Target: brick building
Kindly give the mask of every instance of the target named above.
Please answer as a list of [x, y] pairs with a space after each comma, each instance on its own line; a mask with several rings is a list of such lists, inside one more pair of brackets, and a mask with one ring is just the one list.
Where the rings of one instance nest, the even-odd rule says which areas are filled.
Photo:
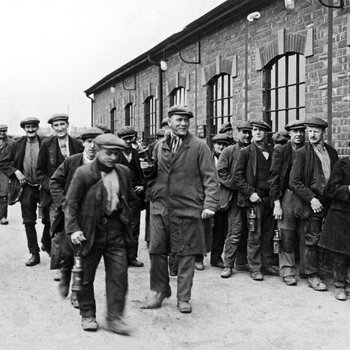
[[350, 0], [229, 0], [188, 25], [180, 32], [173, 35], [141, 55], [100, 80], [84, 92], [92, 101], [92, 124], [100, 123], [105, 124], [115, 131], [126, 125], [134, 126], [143, 136], [146, 141], [153, 140], [167, 109], [174, 104], [184, 104], [194, 111], [195, 117], [191, 125], [191, 131], [201, 137], [210, 138], [224, 122], [231, 121], [234, 126], [239, 120], [263, 118], [270, 123], [274, 131], [283, 130], [285, 124], [295, 119], [303, 120], [312, 116], [321, 117], [329, 122], [327, 141], [333, 144], [341, 155], [350, 155], [348, 144], [350, 136]]

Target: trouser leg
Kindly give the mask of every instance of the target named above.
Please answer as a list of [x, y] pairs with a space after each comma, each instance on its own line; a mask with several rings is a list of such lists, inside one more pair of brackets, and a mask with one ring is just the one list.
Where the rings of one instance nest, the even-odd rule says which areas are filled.
[[263, 198], [261, 206], [262, 207], [261, 222], [261, 251], [262, 267], [265, 268], [271, 267], [273, 264], [274, 255], [273, 254], [273, 246], [272, 242], [273, 236], [273, 230], [274, 222], [272, 206], [271, 206], [269, 198]]
[[53, 270], [60, 269], [62, 264], [63, 257], [62, 252], [62, 248], [61, 248], [64, 243], [65, 239], [65, 232], [57, 232], [51, 240], [51, 256], [50, 269]]
[[[250, 272], [256, 272], [261, 271], [262, 264], [261, 249], [261, 206], [262, 205], [258, 204], [254, 206], [256, 210], [256, 220], [255, 231], [248, 231], [247, 250], [247, 258]], [[247, 218], [249, 214], [249, 208], [247, 208], [246, 212]]]
[[150, 241], [150, 202], [148, 201], [146, 202], [145, 217], [145, 240], [148, 244]]
[[170, 290], [168, 267], [168, 258], [166, 254], [150, 254], [150, 260], [151, 264], [150, 271], [150, 286], [151, 290], [157, 292], [161, 292], [165, 294], [169, 294]]
[[37, 241], [37, 233], [35, 228], [35, 224], [31, 223], [26, 223], [25, 225], [25, 229], [27, 240], [27, 244], [30, 254], [38, 254], [40, 250]]
[[291, 276], [289, 275], [295, 276], [296, 271], [295, 264], [294, 243], [295, 239], [295, 231], [281, 228], [281, 243], [279, 257], [280, 272], [282, 277]]
[[347, 255], [339, 253], [333, 253], [334, 261], [333, 271], [334, 281], [334, 285], [337, 287], [345, 287], [346, 283], [347, 269], [349, 257]]
[[191, 289], [193, 284], [193, 280], [195, 267], [195, 257], [191, 255], [189, 256], [179, 256], [179, 262], [177, 282], [177, 297], [178, 301], [189, 301], [191, 298]]
[[138, 245], [140, 230], [140, 220], [141, 212], [139, 207], [132, 208], [132, 212], [130, 216], [130, 229], [132, 233], [134, 240], [135, 244], [131, 247], [128, 253], [128, 259], [130, 260], [137, 259], [138, 253]]
[[297, 231], [299, 240], [299, 274], [304, 275], [305, 275], [305, 251], [306, 247], [305, 240], [305, 233], [304, 229], [303, 220], [299, 218], [298, 221], [298, 227]]
[[178, 258], [176, 253], [170, 253], [169, 256], [169, 269], [172, 274], [176, 275], [178, 270]]
[[0, 219], [5, 218], [7, 218], [8, 212], [8, 197], [6, 196], [0, 196]]
[[219, 211], [215, 214], [214, 221], [214, 225], [212, 233], [212, 243], [211, 256], [210, 263], [215, 266], [216, 264], [223, 261], [221, 256], [223, 252], [224, 245], [227, 232], [227, 211]]

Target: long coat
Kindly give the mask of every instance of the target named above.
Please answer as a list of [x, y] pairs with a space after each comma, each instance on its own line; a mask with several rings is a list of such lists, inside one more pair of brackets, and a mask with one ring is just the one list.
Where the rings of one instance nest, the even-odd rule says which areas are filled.
[[[36, 170], [36, 174], [39, 181], [42, 187], [41, 194], [41, 206], [47, 206], [51, 204], [52, 200], [49, 189], [49, 180], [50, 178], [58, 167], [64, 160], [64, 158], [60, 150], [57, 136], [51, 136], [43, 141], [40, 148], [38, 158]], [[69, 154], [72, 155], [83, 152], [84, 148], [81, 141], [74, 138], [68, 136], [69, 150]]]
[[[74, 232], [78, 231], [82, 231], [86, 239], [79, 254], [84, 257], [89, 253], [94, 242], [96, 227], [105, 214], [104, 209], [106, 206], [107, 195], [96, 160], [92, 162], [82, 166], [77, 169], [69, 186], [64, 206], [65, 220], [65, 229], [66, 235], [70, 235]], [[128, 228], [132, 203], [137, 199], [132, 187], [130, 170], [126, 167], [119, 164], [115, 164], [115, 169], [117, 173], [120, 187], [118, 215], [125, 227], [124, 234], [124, 240], [128, 251], [134, 244], [134, 240]]]
[[325, 193], [331, 200], [331, 204], [321, 234], [319, 245], [322, 247], [338, 253], [350, 255], [350, 192], [349, 188], [350, 184], [350, 159], [342, 159], [337, 162], [334, 167], [327, 185], [325, 189]]
[[13, 156], [13, 152], [14, 142], [13, 140], [7, 137], [7, 138], [3, 140], [2, 144], [0, 147], [0, 196], [7, 196], [8, 190], [8, 184], [9, 178], [13, 172], [14, 170], [11, 164]]
[[[255, 187], [257, 179], [258, 153], [257, 146], [253, 143], [248, 146], [240, 150], [234, 169], [233, 176], [233, 181], [235, 185], [238, 189], [238, 195], [237, 204], [242, 207], [248, 207], [252, 204], [249, 199], [251, 195], [255, 192]], [[267, 150], [269, 154], [269, 157], [271, 157], [273, 152], [273, 148], [267, 144]]]
[[[205, 237], [203, 221], [200, 216], [204, 209], [218, 210], [218, 180], [214, 163], [212, 159], [210, 150], [204, 142], [189, 132], [185, 137], [180, 147], [175, 155], [172, 154], [169, 144], [170, 135], [166, 137], [156, 144], [153, 154], [156, 166], [154, 174], [154, 182], [150, 190], [151, 230], [151, 239], [150, 254], [163, 254], [169, 252], [165, 250], [166, 235], [170, 236], [171, 251], [177, 251], [187, 255], [205, 253]], [[155, 216], [162, 217], [165, 228], [159, 220], [155, 220]]]

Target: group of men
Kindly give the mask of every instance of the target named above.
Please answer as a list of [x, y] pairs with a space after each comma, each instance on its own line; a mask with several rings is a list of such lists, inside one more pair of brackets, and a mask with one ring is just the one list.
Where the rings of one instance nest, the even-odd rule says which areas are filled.
[[[264, 120], [244, 121], [237, 125], [238, 132], [237, 143], [224, 129], [212, 139], [213, 151], [201, 140], [188, 131], [193, 114], [187, 107], [174, 106], [169, 109], [166, 130], [152, 147], [152, 159], [142, 159], [133, 146], [137, 133], [131, 127], [122, 127], [117, 136], [94, 128], [87, 129], [81, 136], [81, 141], [68, 136], [68, 115], [56, 114], [48, 120], [55, 134], [42, 141], [37, 135], [39, 119], [27, 118], [20, 123], [26, 135], [14, 144], [4, 142], [7, 128], [0, 124], [0, 171], [10, 178], [16, 178], [22, 186], [21, 209], [31, 256], [26, 265], [32, 266], [40, 262], [35, 226], [36, 220], [36, 207], [39, 202], [44, 226], [42, 249], [51, 254], [51, 269], [61, 268], [59, 289], [62, 296], [68, 296], [74, 256], [82, 258], [83, 276], [81, 290], [73, 297], [82, 317], [82, 328], [87, 331], [98, 330], [93, 284], [97, 267], [103, 255], [106, 273], [107, 322], [111, 330], [120, 334], [130, 334], [130, 329], [123, 318], [127, 285], [127, 266], [143, 267], [137, 258], [141, 210], [145, 208], [146, 186], [149, 213], [148, 235], [150, 260], [150, 286], [152, 293], [142, 309], [160, 308], [165, 298], [171, 297], [169, 273], [177, 276], [177, 306], [181, 313], [192, 313], [191, 292], [195, 268], [202, 269], [203, 256], [211, 249], [211, 265], [222, 269], [221, 278], [229, 278], [235, 269], [248, 269], [253, 280], [260, 281], [267, 275], [281, 275], [283, 282], [289, 286], [297, 284], [296, 256], [299, 256], [299, 276], [307, 278], [309, 286], [319, 292], [327, 289], [319, 274], [319, 244], [336, 253], [335, 273], [336, 299], [346, 300], [347, 270], [350, 253], [344, 231], [336, 245], [331, 238], [334, 220], [349, 220], [350, 183], [348, 163], [344, 161], [334, 168], [338, 171], [334, 176], [332, 170], [338, 159], [337, 152], [323, 140], [328, 123], [318, 117], [303, 122], [295, 121], [285, 127], [289, 135], [288, 143], [274, 148], [266, 141], [271, 128]], [[279, 240], [279, 263], [273, 251], [274, 231], [280, 234], [275, 238]], [[324, 229], [322, 225], [331, 204], [331, 209]], [[6, 215], [0, 205], [1, 221]], [[6, 202], [1, 191], [0, 204]], [[172, 261], [176, 261], [176, 271], [172, 270]], [[4, 156], [4, 149], [8, 149], [8, 156]], [[339, 209], [347, 214], [339, 216]], [[309, 141], [305, 142], [306, 131]], [[50, 232], [53, 238], [50, 246]]]

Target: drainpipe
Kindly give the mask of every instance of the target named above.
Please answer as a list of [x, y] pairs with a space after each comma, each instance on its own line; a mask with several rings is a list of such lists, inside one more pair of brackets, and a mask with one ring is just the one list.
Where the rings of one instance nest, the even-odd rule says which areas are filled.
[[91, 101], [91, 118], [90, 123], [92, 128], [93, 127], [93, 123], [94, 109], [94, 100], [91, 96], [90, 98], [90, 95], [86, 95]]

